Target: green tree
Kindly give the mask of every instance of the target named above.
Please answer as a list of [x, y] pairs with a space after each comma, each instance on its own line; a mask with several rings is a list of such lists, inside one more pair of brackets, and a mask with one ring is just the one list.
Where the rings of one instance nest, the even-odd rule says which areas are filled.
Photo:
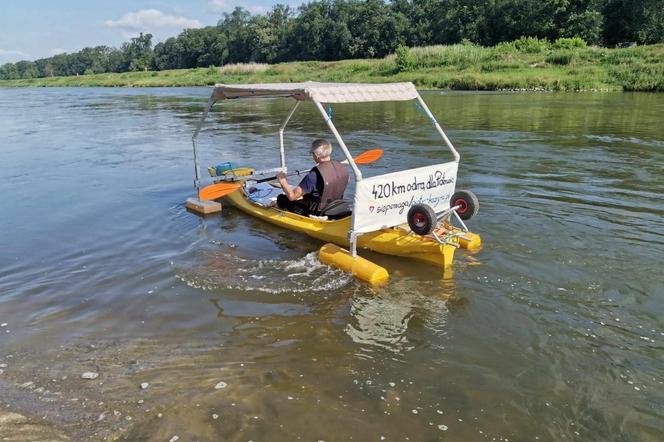
[[11, 63], [6, 63], [0, 67], [0, 79], [7, 80], [11, 80], [20, 78], [17, 71], [15, 64]]
[[294, 60], [335, 60], [347, 58], [351, 55], [351, 49], [352, 35], [348, 27], [348, 2], [341, 0], [332, 1], [325, 0], [302, 5], [299, 9], [299, 15], [293, 19], [293, 25], [289, 30], [288, 42], [290, 42], [289, 49], [290, 58]]
[[219, 21], [218, 26], [224, 33], [227, 39], [228, 54], [229, 62], [236, 63], [249, 61], [251, 57], [249, 39], [250, 41], [249, 29], [249, 25], [251, 14], [245, 9], [241, 7], [237, 7], [229, 14], [225, 12], [223, 20]]
[[642, 19], [639, 28], [637, 32], [638, 40], [646, 44], [664, 43], [664, 0], [648, 1], [644, 9]]
[[578, 13], [571, 13], [561, 32], [561, 36], [568, 37], [580, 37], [587, 43], [593, 45], [597, 45], [601, 43], [601, 37], [603, 22], [603, 18], [600, 12], [593, 10], [588, 10]]
[[399, 45], [416, 46], [459, 43], [466, 40], [488, 46], [507, 41], [517, 41], [526, 50], [540, 50], [558, 39], [579, 37], [590, 44], [614, 45], [619, 42], [664, 43], [664, 0], [361, 0], [313, 0], [302, 4], [296, 11], [285, 5], [278, 4], [265, 14], [252, 15], [241, 6], [224, 15], [217, 25], [200, 29], [187, 29], [152, 48], [152, 34], [142, 34], [123, 44], [120, 49], [100, 46], [29, 62], [9, 63], [0, 67], [0, 78], [28, 78], [33, 76], [74, 75], [86, 72], [122, 72], [130, 70], [187, 68], [253, 61], [273, 63], [294, 60], [336, 60], [354, 57], [361, 58], [381, 57], [394, 51]]
[[603, 39], [605, 44], [612, 46], [618, 43], [628, 41], [638, 41], [642, 43], [655, 43], [664, 42], [664, 0], [607, 0], [602, 10], [604, 17]]
[[34, 78], [38, 76], [38, 70], [34, 62], [30, 61], [20, 61], [14, 64], [18, 78]]
[[152, 34], [147, 33], [147, 34], [140, 33], [138, 37], [133, 38], [128, 42], [123, 44], [121, 49], [123, 54], [124, 61], [122, 67], [124, 71], [134, 71], [147, 70], [151, 66], [153, 54], [152, 47]]
[[433, 26], [434, 18], [438, 16], [444, 10], [444, 6], [442, 2], [437, 0], [395, 0], [390, 3], [390, 7], [395, 13], [400, 14], [406, 19], [406, 27], [402, 32], [402, 37], [405, 41], [405, 45], [412, 47], [417, 46], [424, 46], [430, 44], [434, 41], [433, 35], [434, 33]]
[[50, 64], [50, 59], [48, 58], [41, 59], [35, 60], [35, 66], [37, 70], [37, 77], [45, 77], [52, 76], [52, 68]]
[[69, 63], [67, 54], [58, 54], [52, 57], [50, 63], [52, 70], [51, 74], [54, 76], [61, 76], [74, 75], [74, 73], [70, 71], [69, 67]]
[[155, 64], [160, 65], [160, 68], [183, 68], [204, 67], [223, 64], [228, 56], [227, 40], [225, 35], [218, 27], [207, 27], [199, 29], [186, 29], [175, 39], [169, 39], [164, 44], [160, 44], [155, 47]]
[[292, 14], [292, 10], [288, 6], [277, 4], [264, 16], [253, 16], [248, 23], [248, 49], [251, 53], [250, 60], [262, 62], [272, 63], [286, 59], [287, 55], [287, 47], [288, 43], [286, 39]]
[[368, 0], [361, 2], [353, 2], [348, 4], [347, 26], [351, 34], [351, 39], [349, 51], [349, 56], [367, 58], [382, 57], [394, 51], [397, 46], [406, 42], [405, 31], [408, 25], [407, 18], [403, 13], [391, 8], [381, 0]]
[[153, 68], [156, 70], [160, 70], [175, 69], [183, 67], [183, 64], [181, 59], [182, 53], [180, 46], [180, 38], [182, 34], [177, 38], [173, 37], [169, 38], [164, 42], [161, 42], [155, 45], [153, 52]]

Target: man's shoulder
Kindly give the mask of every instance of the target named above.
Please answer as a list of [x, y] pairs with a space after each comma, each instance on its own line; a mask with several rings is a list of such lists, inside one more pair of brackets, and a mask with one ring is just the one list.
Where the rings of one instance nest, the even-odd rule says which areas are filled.
[[314, 167], [304, 176], [299, 185], [299, 186], [303, 191], [305, 193], [311, 193], [316, 187], [318, 180], [319, 173], [315, 167]]

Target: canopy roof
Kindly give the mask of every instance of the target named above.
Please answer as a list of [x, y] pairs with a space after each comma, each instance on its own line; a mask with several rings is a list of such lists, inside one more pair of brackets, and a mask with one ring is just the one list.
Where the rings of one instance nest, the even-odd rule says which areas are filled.
[[297, 100], [304, 101], [314, 101], [322, 103], [343, 103], [389, 101], [403, 101], [417, 98], [418, 94], [413, 84], [409, 82], [397, 83], [370, 84], [356, 83], [330, 83], [307, 82], [303, 83], [276, 83], [231, 85], [219, 84], [215, 85], [212, 97], [217, 100], [252, 97], [292, 97]]

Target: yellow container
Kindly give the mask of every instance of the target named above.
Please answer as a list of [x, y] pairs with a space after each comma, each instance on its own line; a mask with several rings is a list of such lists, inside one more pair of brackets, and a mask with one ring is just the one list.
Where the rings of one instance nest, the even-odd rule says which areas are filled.
[[358, 278], [373, 285], [380, 285], [385, 283], [389, 280], [389, 275], [386, 269], [366, 259], [359, 256], [353, 257], [350, 252], [334, 244], [328, 243], [320, 248], [319, 257], [320, 261], [328, 265], [330, 265], [351, 273]]
[[462, 237], [459, 238], [459, 243], [461, 247], [471, 251], [477, 250], [481, 245], [481, 240], [480, 236], [474, 233], [468, 232], [464, 232]]
[[222, 172], [222, 175], [232, 175], [238, 177], [243, 177], [252, 175], [255, 171], [255, 169], [246, 167], [241, 167], [243, 168], [238, 168], [226, 170], [227, 171]]

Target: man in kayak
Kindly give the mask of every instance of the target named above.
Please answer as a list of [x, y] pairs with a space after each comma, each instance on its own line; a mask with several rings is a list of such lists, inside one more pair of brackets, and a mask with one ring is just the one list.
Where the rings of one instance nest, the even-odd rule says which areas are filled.
[[331, 158], [332, 146], [327, 140], [317, 139], [312, 142], [310, 152], [317, 165], [311, 169], [296, 187], [292, 188], [286, 181], [286, 176], [283, 172], [279, 174], [278, 179], [280, 185], [284, 192], [277, 197], [277, 207], [303, 215], [321, 215], [329, 204], [337, 200], [341, 200], [349, 179], [349, 175], [347, 166]]

